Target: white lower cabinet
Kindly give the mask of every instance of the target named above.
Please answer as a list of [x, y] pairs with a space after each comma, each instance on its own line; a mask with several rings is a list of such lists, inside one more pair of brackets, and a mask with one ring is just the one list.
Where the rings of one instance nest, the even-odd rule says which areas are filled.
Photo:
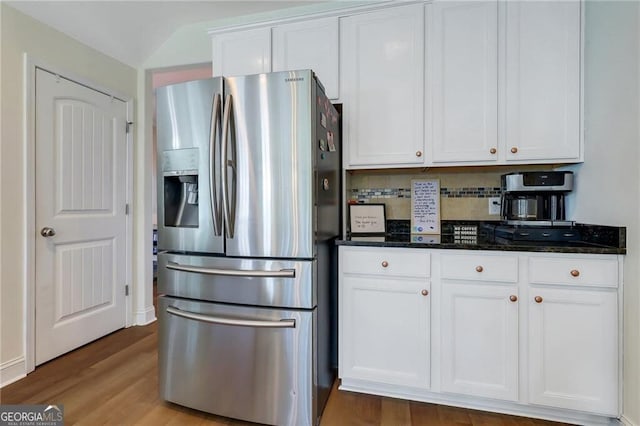
[[404, 386], [411, 388], [426, 389], [430, 387], [430, 293], [429, 278], [430, 256], [428, 252], [408, 249], [383, 249], [368, 247], [341, 247], [339, 265], [340, 270], [339, 309], [339, 373], [341, 378]]
[[580, 424], [605, 423], [621, 415], [620, 382], [622, 256], [573, 254], [341, 246], [340, 250], [339, 311], [339, 373], [343, 389], [552, 419]]
[[429, 292], [428, 282], [424, 280], [406, 279], [387, 279], [345, 276], [341, 284], [343, 309], [340, 316], [343, 323], [342, 334], [341, 370], [343, 378], [359, 379], [427, 389], [429, 385], [429, 297], [421, 292]]
[[608, 289], [554, 288], [532, 286], [528, 293], [529, 315], [528, 321], [529, 339], [529, 360], [528, 365], [529, 399], [530, 403], [615, 416], [619, 414], [618, 401], [618, 328], [617, 291]]
[[442, 391], [500, 399], [516, 401], [518, 396], [518, 292], [515, 285], [494, 285], [474, 282], [466, 283], [443, 282], [441, 287], [442, 291], [441, 316], [441, 387]]

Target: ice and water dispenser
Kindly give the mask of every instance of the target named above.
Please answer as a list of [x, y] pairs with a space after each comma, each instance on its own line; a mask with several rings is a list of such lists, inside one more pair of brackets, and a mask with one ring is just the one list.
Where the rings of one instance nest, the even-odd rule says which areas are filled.
[[164, 190], [164, 227], [180, 227], [197, 228], [199, 221], [198, 194], [199, 166], [199, 148], [189, 148], [166, 151], [163, 152], [162, 171]]

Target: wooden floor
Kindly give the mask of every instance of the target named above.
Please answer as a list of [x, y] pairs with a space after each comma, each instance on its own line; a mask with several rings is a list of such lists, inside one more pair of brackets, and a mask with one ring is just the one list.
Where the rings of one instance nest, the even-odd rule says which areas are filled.
[[[156, 323], [143, 327], [133, 327], [121, 330], [40, 366], [25, 378], [0, 390], [0, 404], [64, 404], [65, 425], [77, 424], [94, 425], [103, 424], [126, 425], [189, 425], [196, 424], [219, 425], [247, 425], [248, 423], [218, 417], [164, 402], [158, 396], [157, 361], [157, 325]], [[334, 386], [321, 420], [321, 426], [362, 425], [388, 425], [392, 426], [415, 425], [443, 426], [448, 425], [553, 425], [557, 423], [428, 404], [340, 391]]]

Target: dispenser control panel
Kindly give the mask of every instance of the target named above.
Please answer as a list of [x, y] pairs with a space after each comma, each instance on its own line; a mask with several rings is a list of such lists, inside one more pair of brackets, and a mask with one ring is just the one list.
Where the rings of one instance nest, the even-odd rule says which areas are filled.
[[196, 174], [199, 167], [199, 148], [186, 148], [188, 149], [167, 150], [162, 153], [162, 170], [165, 175]]

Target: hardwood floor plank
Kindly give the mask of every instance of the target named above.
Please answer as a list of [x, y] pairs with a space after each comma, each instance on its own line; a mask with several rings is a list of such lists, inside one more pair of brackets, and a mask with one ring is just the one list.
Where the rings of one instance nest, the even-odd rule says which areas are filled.
[[460, 408], [441, 405], [438, 405], [437, 409], [439, 417], [441, 421], [445, 421], [452, 425], [472, 425], [471, 419], [469, 416], [469, 410], [462, 409]]
[[[0, 390], [0, 403], [7, 404], [32, 403], [44, 404], [53, 403], [63, 404], [65, 408], [65, 425], [175, 425], [256, 426], [251, 423], [225, 418], [179, 406], [161, 400], [158, 395], [157, 358], [157, 324], [142, 327], [133, 327], [121, 330], [40, 366], [25, 378]], [[433, 404], [414, 402], [338, 390], [336, 380], [320, 423], [321, 426], [443, 426], [458, 425], [481, 426], [552, 426], [560, 423], [483, 412]]]
[[440, 419], [438, 411], [438, 405], [434, 404], [415, 402], [410, 402], [411, 422], [411, 426], [445, 426], [448, 424]]
[[338, 391], [336, 382], [333, 387], [326, 407], [320, 422], [321, 426], [342, 426], [346, 424], [357, 426], [379, 425], [381, 416], [381, 398], [374, 396], [345, 391]]
[[381, 426], [411, 425], [411, 418], [410, 405], [408, 401], [390, 398], [382, 398], [381, 403], [381, 418], [380, 422]]

